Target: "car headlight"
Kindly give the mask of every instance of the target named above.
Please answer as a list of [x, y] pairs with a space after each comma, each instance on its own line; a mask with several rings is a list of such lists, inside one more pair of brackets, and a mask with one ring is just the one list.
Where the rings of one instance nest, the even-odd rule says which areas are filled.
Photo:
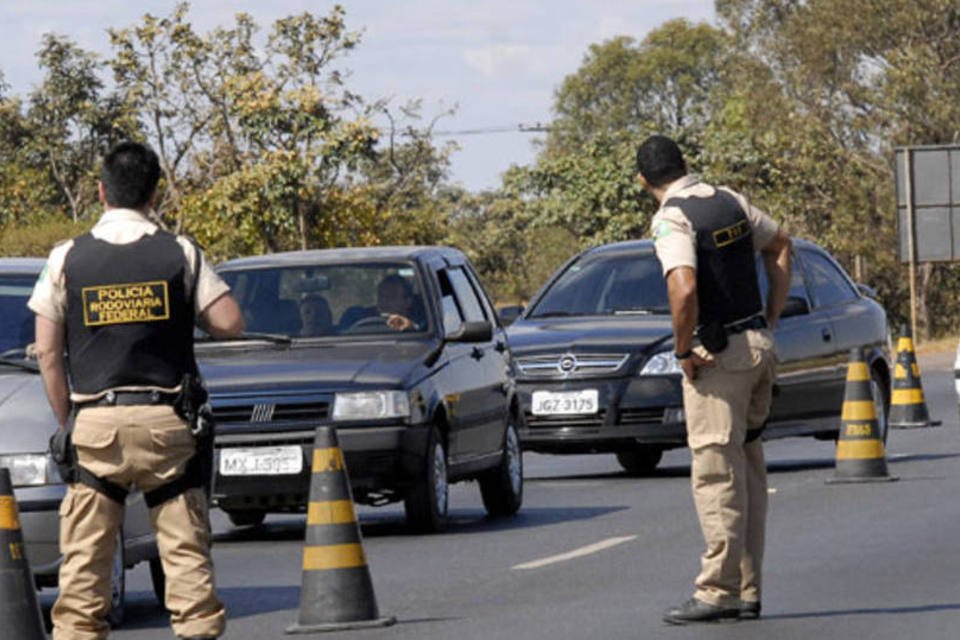
[[393, 418], [410, 416], [410, 404], [408, 395], [403, 391], [373, 391], [366, 392], [337, 393], [334, 398], [333, 415], [333, 420], [352, 420]]
[[682, 369], [673, 352], [665, 351], [654, 355], [646, 361], [639, 373], [640, 376], [657, 375], [683, 374]]
[[62, 482], [49, 455], [45, 454], [8, 454], [0, 456], [0, 467], [9, 468], [12, 486], [35, 486]]

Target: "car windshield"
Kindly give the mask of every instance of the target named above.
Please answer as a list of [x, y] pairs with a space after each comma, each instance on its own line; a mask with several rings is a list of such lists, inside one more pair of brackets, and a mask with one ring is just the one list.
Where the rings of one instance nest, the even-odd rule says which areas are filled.
[[624, 315], [669, 314], [669, 306], [665, 281], [661, 273], [660, 263], [653, 253], [590, 254], [570, 265], [564, 272], [549, 288], [531, 310], [528, 317], [532, 318], [558, 316], [593, 315]]
[[0, 354], [12, 349], [24, 347], [34, 341], [34, 313], [26, 306], [36, 281], [36, 275], [0, 275]]
[[326, 338], [338, 336], [378, 336], [425, 331], [428, 323], [421, 283], [413, 264], [404, 262], [373, 262], [340, 264], [222, 270], [221, 275], [230, 286], [244, 316], [248, 333], [283, 335], [295, 338]]

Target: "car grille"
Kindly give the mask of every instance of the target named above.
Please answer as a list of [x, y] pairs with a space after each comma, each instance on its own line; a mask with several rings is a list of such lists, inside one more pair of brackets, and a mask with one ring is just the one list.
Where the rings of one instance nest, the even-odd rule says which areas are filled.
[[256, 423], [286, 421], [306, 421], [325, 420], [329, 415], [329, 402], [315, 402], [313, 403], [295, 403], [283, 404], [265, 403], [213, 406], [214, 421], [222, 423], [230, 423], [247, 422]]
[[583, 354], [564, 353], [517, 357], [517, 365], [524, 376], [534, 378], [567, 378], [573, 376], [584, 376], [614, 373], [622, 367], [628, 358], [628, 354]]
[[620, 417], [619, 424], [624, 425], [654, 424], [663, 422], [664, 412], [661, 407], [656, 409], [624, 409], [620, 411]]
[[596, 414], [590, 415], [552, 416], [537, 416], [526, 412], [526, 424], [529, 429], [575, 429], [588, 432], [593, 431], [599, 431], [604, 424], [605, 416], [605, 412], [601, 411]]

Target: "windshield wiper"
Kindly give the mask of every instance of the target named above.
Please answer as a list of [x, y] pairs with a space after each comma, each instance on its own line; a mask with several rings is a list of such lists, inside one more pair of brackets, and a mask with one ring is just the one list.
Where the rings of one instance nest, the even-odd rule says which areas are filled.
[[557, 310], [559, 311], [551, 311], [538, 314], [530, 316], [532, 318], [538, 318], [561, 317], [574, 315], [570, 312]]
[[277, 344], [289, 345], [292, 341], [292, 337], [283, 334], [252, 332], [245, 332], [239, 336], [227, 338], [217, 338], [209, 334], [195, 339], [200, 342], [219, 342], [242, 341], [265, 341]]
[[35, 372], [39, 372], [39, 367], [37, 361], [19, 357], [9, 356], [5, 354], [0, 354], [0, 364], [18, 368], [26, 371]]
[[613, 315], [654, 315], [669, 314], [669, 308], [663, 307], [644, 307], [642, 308], [633, 308], [613, 309]]

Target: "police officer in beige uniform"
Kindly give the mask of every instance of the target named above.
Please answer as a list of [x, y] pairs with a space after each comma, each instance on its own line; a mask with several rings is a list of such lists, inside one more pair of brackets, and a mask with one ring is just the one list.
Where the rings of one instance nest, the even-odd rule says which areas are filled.
[[[112, 149], [104, 159], [99, 190], [106, 210], [92, 231], [54, 248], [28, 304], [36, 314], [36, 346], [46, 392], [61, 428], [66, 428], [72, 408], [75, 417], [72, 435], [82, 480], [70, 484], [61, 507], [59, 596], [52, 610], [55, 640], [94, 640], [108, 637], [112, 558], [124, 512], [123, 492], [133, 486], [154, 495], [182, 480], [197, 446], [193, 435], [174, 407], [185, 374], [196, 373], [193, 349], [193, 328], [196, 322], [216, 337], [233, 337], [243, 332], [243, 318], [225, 283], [210, 268], [199, 251], [189, 240], [161, 230], [146, 216], [153, 208], [160, 171], [157, 155], [145, 145], [125, 141]], [[207, 500], [202, 488], [194, 484], [150, 508], [166, 580], [166, 602], [175, 634], [184, 638], [216, 638], [225, 630], [225, 609], [215, 594]]]
[[[675, 624], [759, 617], [767, 496], [766, 472], [760, 433], [769, 412], [776, 362], [772, 332], [783, 309], [790, 281], [790, 240], [771, 218], [734, 191], [709, 186], [688, 175], [682, 153], [674, 141], [658, 134], [643, 142], [637, 152], [638, 179], [661, 203], [652, 225], [656, 251], [666, 277], [673, 324], [675, 354], [683, 370], [683, 389], [694, 501], [706, 544], [693, 598], [665, 612], [664, 621]], [[756, 270], [756, 252], [761, 252], [770, 287], [765, 310], [762, 303]]]

